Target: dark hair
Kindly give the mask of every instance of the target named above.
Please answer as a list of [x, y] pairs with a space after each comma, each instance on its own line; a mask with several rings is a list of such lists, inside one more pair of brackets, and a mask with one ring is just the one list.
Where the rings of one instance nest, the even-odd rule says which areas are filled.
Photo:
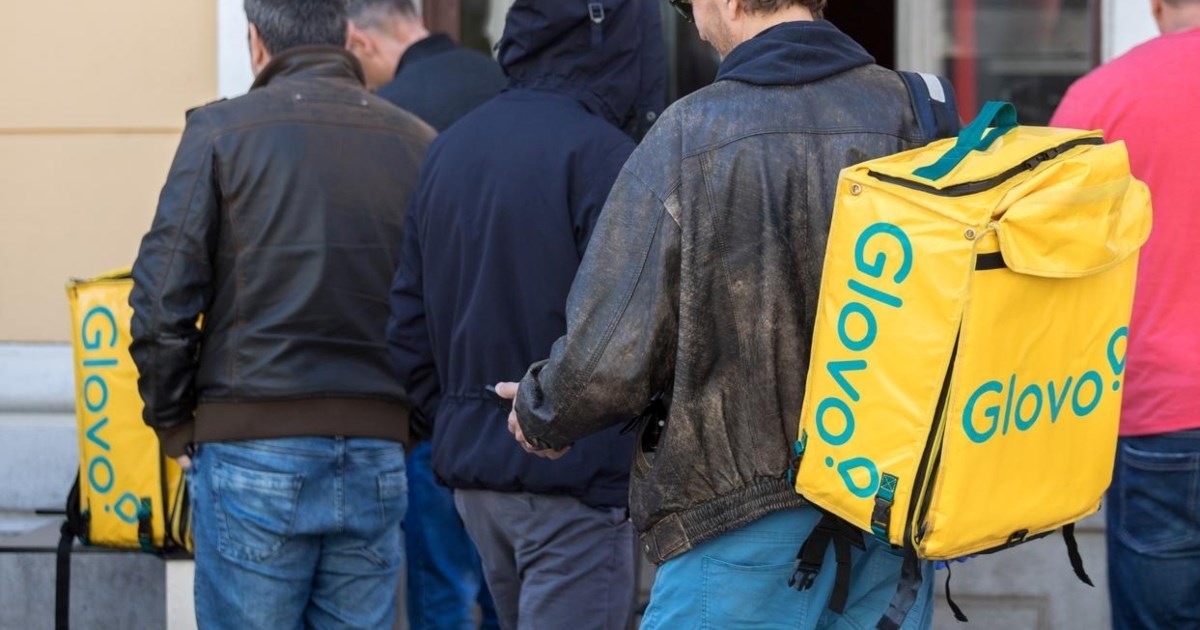
[[264, 45], [271, 54], [276, 55], [294, 47], [323, 45], [345, 47], [347, 26], [346, 0], [245, 0], [244, 6], [249, 23], [255, 26]]
[[378, 27], [385, 18], [395, 16], [400, 16], [408, 18], [419, 18], [419, 14], [413, 0], [347, 0], [347, 12], [350, 19], [361, 27]]
[[745, 0], [743, 4], [750, 12], [757, 13], [773, 13], [779, 10], [792, 6], [801, 6], [807, 8], [813, 13], [814, 17], [819, 19], [823, 16], [823, 12], [828, 0]]

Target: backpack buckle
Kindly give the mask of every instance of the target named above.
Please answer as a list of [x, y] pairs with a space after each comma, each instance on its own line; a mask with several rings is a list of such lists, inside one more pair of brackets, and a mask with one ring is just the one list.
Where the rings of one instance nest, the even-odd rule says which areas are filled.
[[819, 564], [815, 565], [800, 558], [797, 558], [794, 563], [794, 569], [793, 574], [789, 577], [788, 586], [798, 591], [804, 591], [809, 589], [813, 586], [821, 568]]

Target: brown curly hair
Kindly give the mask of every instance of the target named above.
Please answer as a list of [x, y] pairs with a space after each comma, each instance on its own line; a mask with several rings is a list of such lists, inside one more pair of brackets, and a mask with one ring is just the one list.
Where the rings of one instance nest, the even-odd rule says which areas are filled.
[[743, 4], [747, 10], [753, 13], [773, 13], [779, 10], [793, 6], [800, 6], [808, 8], [813, 14], [815, 18], [819, 19], [823, 16], [823, 12], [828, 0], [743, 0]]

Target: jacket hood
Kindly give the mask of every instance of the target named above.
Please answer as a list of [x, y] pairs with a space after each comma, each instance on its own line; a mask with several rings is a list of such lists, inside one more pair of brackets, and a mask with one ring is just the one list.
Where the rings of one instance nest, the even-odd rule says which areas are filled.
[[715, 80], [732, 80], [761, 86], [794, 85], [814, 82], [859, 67], [874, 63], [874, 58], [856, 42], [826, 20], [783, 23], [766, 30], [735, 48], [722, 62]]
[[654, 0], [517, 0], [509, 11], [497, 58], [510, 80], [510, 87], [549, 89], [576, 97], [593, 113], [604, 117], [613, 124], [631, 131], [642, 122], [652, 122], [663, 109], [665, 102], [666, 63], [659, 8]]

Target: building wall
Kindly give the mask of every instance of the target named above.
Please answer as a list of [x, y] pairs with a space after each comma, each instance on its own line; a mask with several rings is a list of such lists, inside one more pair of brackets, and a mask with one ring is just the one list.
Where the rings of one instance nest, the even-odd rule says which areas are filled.
[[130, 264], [149, 221], [183, 124], [185, 110], [216, 98], [215, 6], [211, 0], [107, 0], [103, 2], [6, 3], [0, 11], [0, 75], [4, 80], [4, 98], [0, 99], [0, 321], [0, 341], [66, 341], [70, 335], [64, 288], [66, 280]]
[[[102, 3], [9, 3], [0, 20], [0, 74], [5, 80], [7, 98], [0, 100], [0, 290], [0, 341], [65, 341], [69, 334], [62, 286], [67, 279], [130, 264], [149, 221], [183, 123], [183, 111], [217, 97], [243, 94], [251, 83], [242, 0], [113, 0]], [[1104, 55], [1106, 60], [1155, 35], [1147, 3], [1111, 0], [1104, 7]], [[920, 51], [907, 52], [905, 42], [932, 41], [903, 34], [920, 28], [922, 20], [901, 19], [901, 56], [919, 67]], [[491, 30], [498, 36], [509, 0], [494, 0]]]

